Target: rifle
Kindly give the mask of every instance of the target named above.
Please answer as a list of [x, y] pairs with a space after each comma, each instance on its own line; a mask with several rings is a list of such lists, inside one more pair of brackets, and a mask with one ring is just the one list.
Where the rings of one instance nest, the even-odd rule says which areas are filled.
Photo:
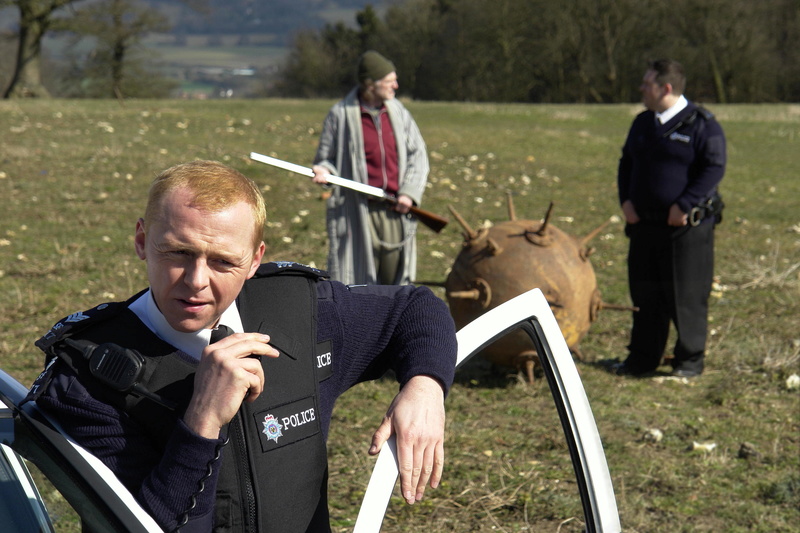
[[[351, 180], [330, 175], [325, 178], [329, 183], [380, 199], [393, 205], [397, 205], [397, 199], [379, 188]], [[250, 158], [254, 160], [309, 177], [313, 177], [314, 173], [312, 169], [284, 161], [251, 151]], [[411, 205], [410, 211], [419, 221], [434, 231], [438, 233], [448, 224], [449, 220], [434, 213]]]

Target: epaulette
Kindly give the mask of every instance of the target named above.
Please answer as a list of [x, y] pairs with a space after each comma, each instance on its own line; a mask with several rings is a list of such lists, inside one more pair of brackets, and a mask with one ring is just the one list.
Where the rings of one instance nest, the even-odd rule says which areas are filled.
[[709, 110], [697, 104], [694, 109], [683, 119], [679, 121], [674, 125], [662, 134], [662, 138], [673, 138], [673, 134], [682, 128], [694, 124], [698, 116], [706, 121], [714, 120], [714, 115]]
[[697, 105], [697, 111], [700, 116], [704, 119], [708, 121], [712, 120], [714, 119], [714, 115], [711, 111], [700, 105]]
[[258, 278], [271, 276], [288, 273], [300, 274], [317, 279], [324, 279], [329, 278], [328, 272], [303, 264], [290, 261], [275, 261], [261, 264], [258, 269], [254, 277]]
[[133, 298], [131, 300], [120, 302], [111, 302], [103, 303], [89, 310], [73, 313], [60, 320], [43, 336], [35, 342], [35, 345], [45, 352], [60, 340], [86, 328], [115, 316], [126, 309]]

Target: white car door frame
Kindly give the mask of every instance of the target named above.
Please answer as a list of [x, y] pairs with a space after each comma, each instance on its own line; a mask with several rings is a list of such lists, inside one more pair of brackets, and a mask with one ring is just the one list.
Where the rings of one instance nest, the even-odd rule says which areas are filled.
[[[513, 330], [521, 329], [529, 335], [533, 342], [555, 402], [569, 448], [582, 502], [587, 533], [618, 533], [621, 529], [611, 478], [599, 434], [587, 397], [570, 352], [554, 316], [540, 289], [533, 289], [489, 311], [457, 332], [458, 346], [457, 369], [486, 346]], [[379, 531], [398, 476], [396, 443], [393, 436], [377, 459], [354, 529], [354, 533], [375, 533]]]

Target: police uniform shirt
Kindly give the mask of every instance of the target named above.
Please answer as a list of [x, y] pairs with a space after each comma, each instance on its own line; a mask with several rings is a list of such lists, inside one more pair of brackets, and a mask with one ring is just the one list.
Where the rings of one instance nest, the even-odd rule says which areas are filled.
[[[199, 361], [202, 351], [210, 344], [211, 329], [203, 329], [193, 332], [180, 332], [171, 327], [157, 306], [152, 295], [152, 291], [148, 290], [130, 305], [129, 309], [155, 334], [161, 339]], [[235, 300], [221, 315], [220, 322], [225, 324], [235, 333], [243, 333], [243, 327]]]
[[663, 112], [659, 113], [656, 113], [656, 118], [659, 124], [664, 124], [668, 122], [679, 113], [688, 106], [688, 101], [682, 94], [677, 101], [669, 108]]

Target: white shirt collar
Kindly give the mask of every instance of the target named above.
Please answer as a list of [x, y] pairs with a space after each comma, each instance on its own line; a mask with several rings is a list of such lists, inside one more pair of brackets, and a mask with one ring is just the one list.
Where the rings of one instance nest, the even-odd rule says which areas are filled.
[[[199, 360], [202, 350], [210, 343], [211, 329], [202, 329], [198, 331], [186, 333], [175, 330], [171, 327], [157, 306], [150, 290], [132, 303], [129, 307], [146, 326], [161, 339], [178, 349]], [[228, 326], [236, 333], [243, 332], [243, 327], [235, 300], [221, 316], [220, 322]]]
[[656, 117], [660, 124], [664, 124], [670, 121], [674, 117], [688, 105], [688, 101], [683, 94], [681, 95], [676, 102], [676, 103], [662, 113], [656, 113]]

